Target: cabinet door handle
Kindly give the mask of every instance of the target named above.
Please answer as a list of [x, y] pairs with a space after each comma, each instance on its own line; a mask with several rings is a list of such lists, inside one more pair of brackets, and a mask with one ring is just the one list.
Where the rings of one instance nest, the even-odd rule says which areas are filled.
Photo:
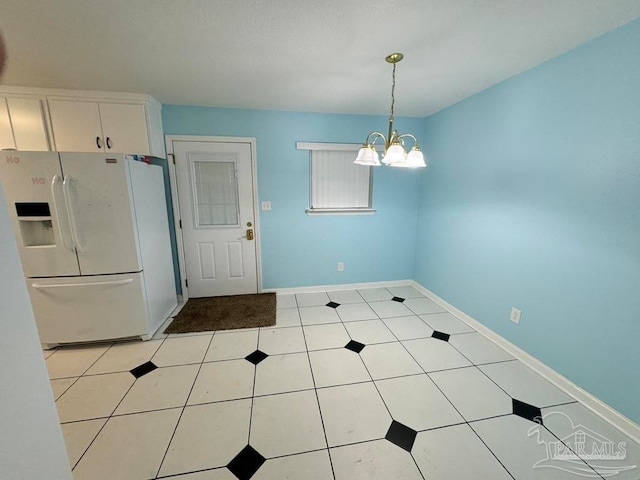
[[111, 142], [110, 137], [106, 137], [106, 145], [108, 149], [111, 149]]
[[96, 144], [99, 149], [103, 149], [102, 148], [101, 140], [99, 136], [97, 136], [96, 139]]

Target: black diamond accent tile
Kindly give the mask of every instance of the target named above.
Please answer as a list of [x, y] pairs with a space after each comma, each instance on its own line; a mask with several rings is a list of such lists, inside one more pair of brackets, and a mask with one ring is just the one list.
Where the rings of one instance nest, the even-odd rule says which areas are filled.
[[365, 345], [359, 342], [352, 340], [345, 345], [345, 348], [350, 350], [356, 353], [360, 353], [365, 347]]
[[537, 407], [518, 400], [516, 399], [512, 399], [513, 413], [514, 414], [523, 418], [527, 419], [536, 423], [543, 424], [542, 417], [541, 409]]
[[401, 297], [394, 296], [391, 300], [397, 302], [401, 303], [405, 301], [405, 299]]
[[261, 362], [269, 356], [265, 353], [259, 350], [255, 350], [255, 351], [248, 355], [248, 356], [244, 358], [251, 363], [255, 365], [259, 364]]
[[235, 456], [227, 466], [228, 469], [240, 480], [249, 480], [258, 470], [266, 460], [263, 456], [249, 445], [246, 445], [240, 453]]
[[393, 420], [391, 425], [385, 437], [385, 439], [409, 452], [411, 452], [417, 433], [416, 431], [399, 422]]
[[332, 301], [326, 304], [327, 307], [335, 308], [334, 309], [340, 306], [340, 304]]
[[135, 378], [139, 378], [149, 373], [158, 368], [153, 362], [149, 361], [142, 364], [129, 371]]
[[435, 331], [435, 329], [431, 337], [444, 341], [448, 341], [450, 337], [450, 335], [439, 331]]

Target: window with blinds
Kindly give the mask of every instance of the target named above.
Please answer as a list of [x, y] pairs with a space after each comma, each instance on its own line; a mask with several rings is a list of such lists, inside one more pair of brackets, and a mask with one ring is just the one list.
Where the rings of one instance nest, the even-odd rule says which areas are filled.
[[353, 164], [357, 151], [329, 149], [331, 150], [312, 149], [310, 153], [310, 208], [306, 213], [313, 214], [368, 214], [373, 213], [371, 196], [372, 184], [372, 171], [371, 167]]

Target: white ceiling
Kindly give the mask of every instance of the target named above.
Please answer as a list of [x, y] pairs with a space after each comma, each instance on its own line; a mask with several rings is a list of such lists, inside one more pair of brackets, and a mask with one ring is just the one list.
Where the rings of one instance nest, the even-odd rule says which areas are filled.
[[383, 60], [387, 54], [398, 51], [406, 55], [397, 68], [396, 115], [425, 116], [566, 51], [601, 34], [640, 16], [640, 0], [307, 0], [0, 0], [0, 29], [7, 43], [8, 61], [2, 83], [15, 85], [149, 93], [164, 103], [319, 112], [386, 114], [390, 105], [391, 66]]

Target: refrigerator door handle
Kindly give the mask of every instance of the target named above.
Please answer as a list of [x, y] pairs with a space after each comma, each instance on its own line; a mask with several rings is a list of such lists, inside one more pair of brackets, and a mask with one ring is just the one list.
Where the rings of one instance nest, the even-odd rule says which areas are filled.
[[132, 278], [114, 281], [99, 282], [81, 283], [55, 284], [43, 284], [33, 283], [31, 287], [38, 289], [63, 288], [73, 287], [94, 286], [115, 286], [128, 284], [133, 282]]
[[71, 234], [76, 250], [80, 252], [84, 251], [81, 245], [76, 225], [75, 220], [72, 203], [72, 196], [70, 190], [70, 185], [73, 180], [71, 176], [66, 176], [63, 181], [63, 191], [67, 213], [68, 215]]
[[70, 251], [76, 253], [72, 243], [67, 236], [67, 225], [70, 228], [68, 221], [68, 217], [63, 217], [60, 210], [59, 206], [57, 185], [58, 185], [61, 179], [57, 174], [53, 176], [51, 183], [51, 191], [53, 202], [54, 211], [59, 225], [61, 235], [61, 239], [63, 244], [66, 249]]

